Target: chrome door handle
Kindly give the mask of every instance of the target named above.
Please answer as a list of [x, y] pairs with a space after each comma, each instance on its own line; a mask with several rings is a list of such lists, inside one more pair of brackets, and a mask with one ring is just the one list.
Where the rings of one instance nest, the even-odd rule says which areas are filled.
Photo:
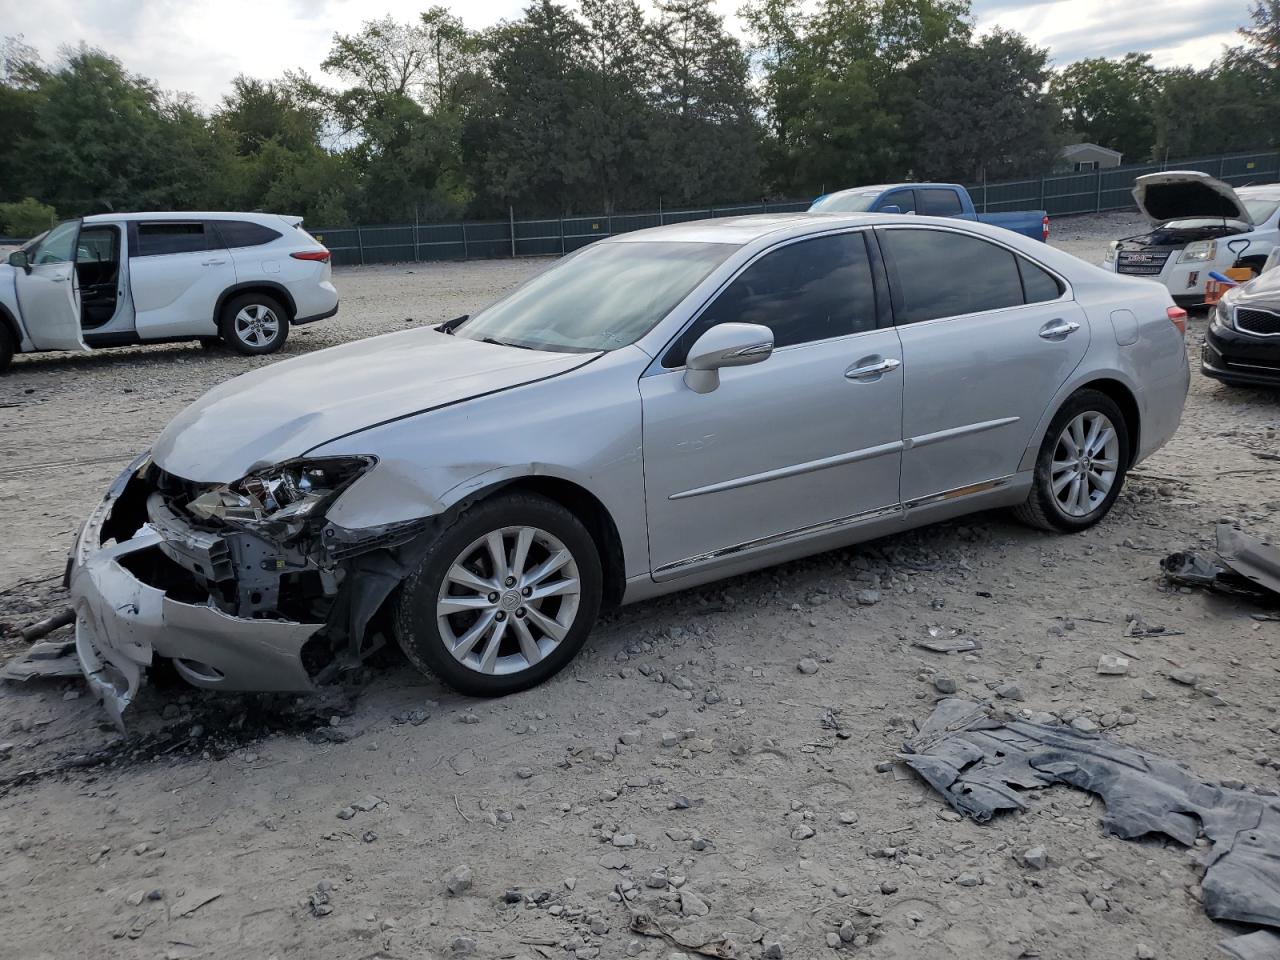
[[1047, 340], [1060, 341], [1080, 329], [1080, 323], [1073, 321], [1066, 321], [1059, 319], [1048, 322], [1039, 332], [1040, 337]]
[[214, 260], [207, 260], [202, 262], [202, 265], [206, 266], [213, 265], [221, 265], [226, 263], [226, 259], [216, 259]]
[[845, 371], [845, 379], [854, 380], [869, 379], [894, 370], [901, 366], [901, 361], [895, 358], [884, 358], [865, 365], [851, 367]]

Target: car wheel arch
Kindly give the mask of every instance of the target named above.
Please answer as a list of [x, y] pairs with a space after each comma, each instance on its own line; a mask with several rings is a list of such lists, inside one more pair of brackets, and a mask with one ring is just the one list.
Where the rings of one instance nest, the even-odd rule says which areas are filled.
[[1018, 470], [1023, 473], [1033, 468], [1046, 432], [1056, 414], [1070, 398], [1081, 391], [1091, 389], [1102, 393], [1111, 399], [1121, 410], [1130, 440], [1129, 468], [1136, 463], [1140, 447], [1141, 415], [1135, 391], [1132, 385], [1117, 377], [1096, 371], [1092, 377], [1085, 377], [1064, 386], [1046, 409], [1019, 463]]
[[282, 284], [270, 281], [257, 280], [234, 284], [224, 289], [217, 299], [213, 313], [213, 320], [216, 325], [220, 320], [226, 303], [234, 297], [255, 293], [263, 294], [281, 302], [288, 312], [287, 320], [292, 321], [297, 313], [296, 302], [288, 289]]
[[6, 329], [12, 339], [15, 352], [20, 351], [24, 340], [23, 332], [13, 314], [4, 304], [0, 303], [0, 328]]

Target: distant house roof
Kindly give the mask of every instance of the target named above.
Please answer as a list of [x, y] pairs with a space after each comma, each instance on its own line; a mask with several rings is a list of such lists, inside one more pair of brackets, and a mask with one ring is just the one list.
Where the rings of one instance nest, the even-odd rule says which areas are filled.
[[1064, 146], [1061, 152], [1064, 157], [1070, 157], [1078, 153], [1088, 151], [1096, 151], [1113, 156], [1118, 159], [1122, 158], [1122, 153], [1103, 146], [1091, 143], [1077, 143]]

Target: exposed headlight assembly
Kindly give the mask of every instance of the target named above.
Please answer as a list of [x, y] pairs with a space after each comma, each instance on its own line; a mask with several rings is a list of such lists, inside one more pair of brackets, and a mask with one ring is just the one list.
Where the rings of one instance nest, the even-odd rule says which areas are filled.
[[205, 520], [216, 519], [239, 525], [283, 524], [295, 533], [307, 519], [319, 515], [338, 494], [374, 465], [375, 457], [349, 457], [299, 460], [283, 463], [249, 475], [234, 483], [211, 488], [190, 501], [186, 507], [192, 515]]
[[1233, 309], [1225, 299], [1218, 301], [1214, 308], [1212, 322], [1224, 328], [1233, 328], [1234, 325], [1232, 317]]
[[1111, 241], [1105, 254], [1104, 263], [1114, 263], [1117, 257], [1117, 253], [1121, 245], [1121, 241]]
[[1178, 258], [1178, 262], [1205, 262], [1215, 260], [1217, 255], [1217, 242], [1213, 240], [1205, 240], [1192, 242], [1186, 246]]

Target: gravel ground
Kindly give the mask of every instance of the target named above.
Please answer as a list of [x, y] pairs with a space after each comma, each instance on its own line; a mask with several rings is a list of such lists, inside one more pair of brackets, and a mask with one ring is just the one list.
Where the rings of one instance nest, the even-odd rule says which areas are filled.
[[[323, 699], [210, 697], [166, 682], [145, 690], [126, 740], [112, 733], [78, 681], [0, 687], [0, 786], [0, 954], [29, 958], [96, 957], [556, 958], [681, 957], [681, 946], [628, 931], [631, 910], [648, 910], [686, 948], [728, 934], [746, 956], [914, 958], [1206, 958], [1232, 929], [1202, 915], [1193, 856], [1170, 841], [1125, 842], [1102, 835], [1100, 802], [1062, 786], [1027, 797], [1028, 810], [981, 825], [956, 818], [929, 788], [888, 761], [952, 679], [962, 696], [987, 701], [999, 683], [1016, 682], [1025, 700], [996, 704], [1094, 720], [1114, 739], [1178, 760], [1203, 777], [1277, 789], [1276, 623], [1253, 620], [1249, 603], [1162, 590], [1156, 561], [1173, 549], [1209, 543], [1215, 519], [1228, 514], [1264, 528], [1280, 499], [1274, 466], [1251, 455], [1279, 450], [1280, 396], [1223, 387], [1196, 374], [1180, 433], [1135, 473], [1108, 520], [1078, 537], [1049, 537], [994, 513], [905, 534], [624, 609], [602, 624], [576, 662], [546, 686], [496, 702], [467, 700], [422, 679], [390, 652], [359, 687]], [[71, 534], [117, 472], [186, 402], [256, 362], [183, 345], [21, 358], [0, 382], [0, 496], [8, 506], [0, 565], [0, 657], [20, 648], [11, 630], [65, 602], [57, 582]], [[284, 356], [466, 313], [546, 264], [524, 261], [339, 270], [340, 315], [295, 333]], [[1056, 220], [1053, 242], [1096, 263], [1109, 240], [1140, 228], [1133, 218], [1108, 216]], [[979, 639], [976, 653], [945, 657], [911, 646], [934, 628]], [[1100, 654], [1131, 657], [1128, 676], [1097, 676]], [[1214, 695], [1169, 680], [1178, 668], [1199, 673]], [[1030, 870], [1017, 856], [1035, 845], [1048, 852], [1045, 870]], [[1187, 343], [1194, 355], [1205, 321], [1195, 319]]]

